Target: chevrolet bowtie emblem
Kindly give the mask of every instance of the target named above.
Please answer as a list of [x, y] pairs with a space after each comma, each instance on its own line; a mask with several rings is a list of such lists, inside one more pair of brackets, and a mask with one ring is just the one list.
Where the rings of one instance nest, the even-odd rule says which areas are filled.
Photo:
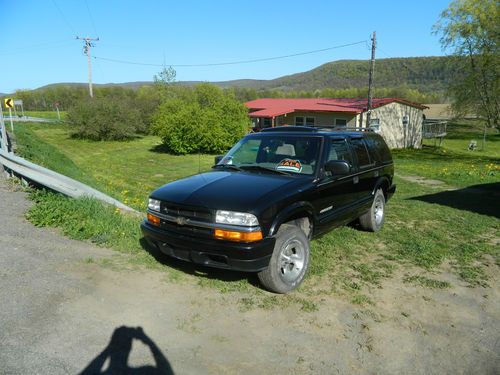
[[183, 225], [187, 224], [188, 221], [189, 220], [184, 217], [178, 216], [175, 220], [177, 224], [182, 226]]

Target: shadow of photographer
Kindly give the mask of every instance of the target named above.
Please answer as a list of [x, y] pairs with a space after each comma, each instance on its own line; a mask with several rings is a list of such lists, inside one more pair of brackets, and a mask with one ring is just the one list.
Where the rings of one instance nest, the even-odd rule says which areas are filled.
[[[157, 346], [144, 332], [141, 327], [135, 328], [131, 327], [122, 326], [115, 329], [108, 345], [96, 358], [92, 360], [80, 374], [81, 375], [107, 374], [111, 375], [124, 374], [151, 375], [155, 374], [168, 375], [173, 375], [174, 373], [169, 362]], [[138, 367], [129, 367], [128, 360], [132, 347], [132, 343], [134, 339], [149, 347], [155, 362], [155, 366], [149, 365]], [[108, 362], [108, 367], [104, 369], [105, 362]]]

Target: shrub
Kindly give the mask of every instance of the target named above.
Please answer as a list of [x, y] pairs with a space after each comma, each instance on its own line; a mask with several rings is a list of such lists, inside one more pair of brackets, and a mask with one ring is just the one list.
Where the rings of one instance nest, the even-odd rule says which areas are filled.
[[132, 100], [125, 98], [102, 97], [102, 98], [87, 99], [79, 102], [68, 110], [67, 119], [69, 123], [74, 129], [72, 133], [72, 137], [94, 140], [123, 140], [132, 138], [138, 134], [145, 131], [145, 125], [142, 119], [140, 111], [133, 106]]
[[177, 90], [174, 96], [168, 99], [161, 105], [153, 118], [152, 127], [153, 133], [160, 136], [167, 149], [176, 154], [185, 154], [198, 152], [211, 153], [220, 153], [226, 151], [246, 133], [250, 125], [246, 107], [236, 99], [232, 93], [224, 91], [216, 86], [207, 83], [198, 85], [193, 89]]

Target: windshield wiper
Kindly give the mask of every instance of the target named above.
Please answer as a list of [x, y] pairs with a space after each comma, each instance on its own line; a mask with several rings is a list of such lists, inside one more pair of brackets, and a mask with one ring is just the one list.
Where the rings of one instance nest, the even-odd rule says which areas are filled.
[[257, 165], [242, 165], [241, 164], [240, 169], [247, 170], [257, 170], [275, 173], [276, 174], [280, 174], [289, 175], [289, 173], [287, 172], [274, 169]]
[[242, 171], [242, 168], [239, 167], [235, 165], [229, 164], [215, 164], [217, 165], [213, 165], [212, 168], [219, 168], [219, 167], [236, 170], [238, 171]]

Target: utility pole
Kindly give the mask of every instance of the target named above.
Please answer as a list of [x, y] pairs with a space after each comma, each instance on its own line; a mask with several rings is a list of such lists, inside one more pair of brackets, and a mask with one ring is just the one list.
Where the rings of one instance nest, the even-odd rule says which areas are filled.
[[371, 114], [373, 95], [372, 89], [373, 83], [374, 69], [375, 61], [376, 39], [376, 33], [375, 31], [373, 32], [372, 41], [371, 58], [369, 74], [368, 93], [367, 116], [367, 120], [366, 125], [367, 129], [370, 126]]
[[91, 38], [87, 37], [83, 38], [77, 36], [76, 39], [85, 41], [84, 42], [84, 48], [83, 50], [85, 55], [87, 55], [88, 59], [88, 74], [89, 88], [89, 92], [91, 99], [93, 96], [92, 79], [91, 58], [91, 47], [94, 47], [93, 41], [99, 41], [99, 38]]

